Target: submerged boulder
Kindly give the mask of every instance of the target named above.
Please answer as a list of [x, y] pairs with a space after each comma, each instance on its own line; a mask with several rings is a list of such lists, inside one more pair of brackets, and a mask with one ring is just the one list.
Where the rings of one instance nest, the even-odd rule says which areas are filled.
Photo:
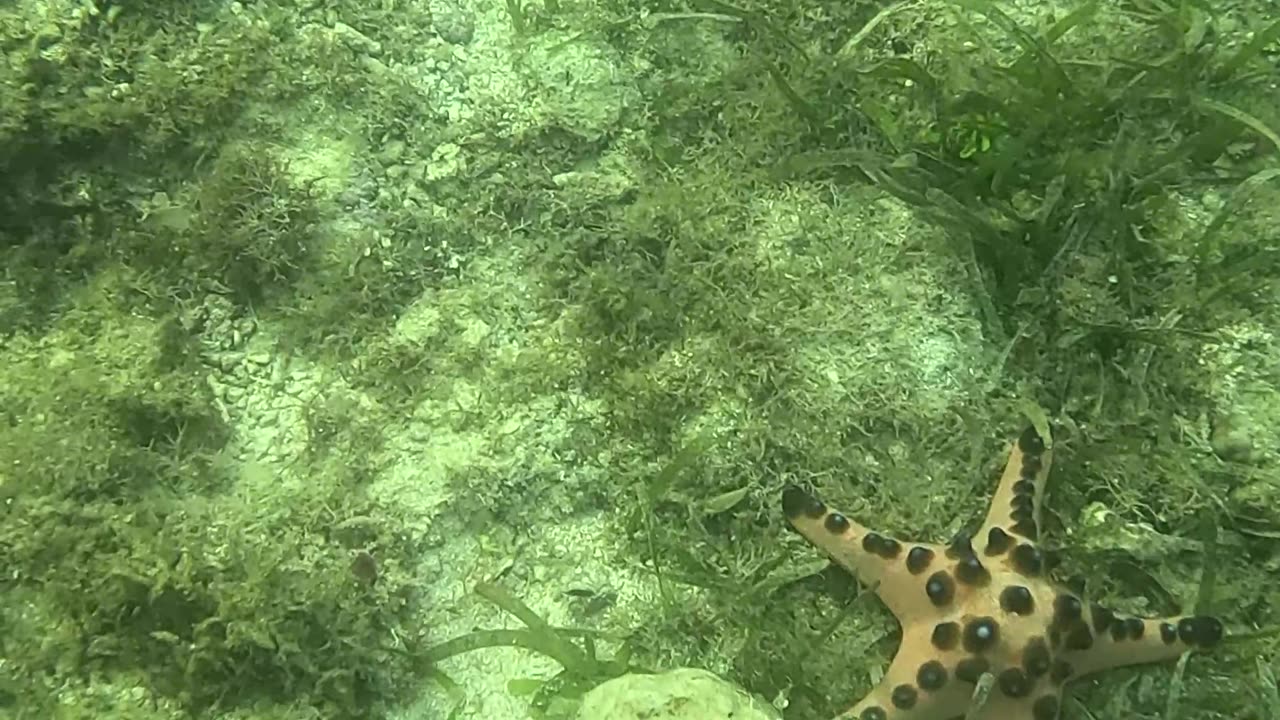
[[781, 716], [771, 705], [750, 695], [740, 688], [705, 670], [690, 668], [681, 668], [658, 674], [628, 674], [603, 683], [586, 694], [575, 720], [780, 720]]

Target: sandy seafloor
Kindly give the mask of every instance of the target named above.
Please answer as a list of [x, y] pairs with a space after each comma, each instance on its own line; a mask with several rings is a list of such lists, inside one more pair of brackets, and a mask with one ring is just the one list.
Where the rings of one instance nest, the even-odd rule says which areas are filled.
[[[653, 574], [622, 561], [604, 513], [539, 524], [514, 533], [471, 523], [448, 514], [449, 474], [476, 462], [522, 466], [555, 464], [564, 424], [596, 418], [591, 398], [570, 398], [577, 414], [548, 410], [566, 398], [516, 396], [495, 377], [491, 386], [457, 381], [446, 396], [426, 401], [389, 432], [389, 464], [369, 492], [402, 508], [430, 547], [417, 569], [425, 592], [423, 621], [438, 641], [478, 629], [520, 627], [519, 623], [471, 592], [478, 581], [500, 577], [510, 590], [555, 626], [596, 625], [606, 617], [584, 617], [572, 589], [606, 590], [617, 598], [606, 612], [611, 627], [628, 627], [652, 614], [659, 601]], [[443, 44], [439, 35], [459, 32], [453, 27], [424, 30], [422, 62], [404, 64], [382, 56], [380, 46], [338, 22], [316, 21], [313, 34], [366, 48], [369, 66], [415, 85], [438, 104], [432, 112], [481, 133], [518, 142], [551, 124], [592, 139], [607, 129], [624, 138], [617, 125], [625, 107], [636, 98], [629, 74], [641, 71], [594, 37], [545, 34], [514, 60], [509, 17], [501, 3], [450, 3], [456, 18], [437, 12], [436, 24], [462, 23], [467, 42]], [[272, 328], [249, 327], [209, 381], [217, 386], [237, 433], [241, 459], [272, 472], [247, 472], [239, 492], [252, 501], [256, 482], [306, 483], [290, 474], [290, 459], [304, 451], [304, 407], [318, 395], [334, 392], [345, 381], [298, 358], [272, 355]], [[403, 315], [398, 330], [408, 342], [438, 341], [439, 306], [446, 305], [464, 331], [447, 342], [467, 345], [507, 362], [524, 348], [554, 342], [555, 328], [529, 327], [521, 303], [520, 250], [473, 258], [448, 297], [433, 291]], [[333, 219], [334, 237], [361, 237], [378, 220], [369, 200], [394, 186], [406, 172], [433, 181], [448, 178], [474, 160], [459, 146], [380, 148], [378, 161], [371, 168], [355, 162], [353, 147], [341, 140], [342, 117], [337, 115], [296, 135], [295, 173], [321, 179], [319, 186], [347, 210]], [[927, 403], [943, 409], [956, 385], [947, 379], [953, 373], [985, 372], [966, 363], [978, 355], [977, 311], [942, 289], [953, 268], [930, 267], [927, 256], [917, 276], [895, 278], [896, 283], [920, 285], [904, 292], [931, 295], [949, 311], [935, 323], [921, 322], [909, 357], [883, 347], [884, 356], [864, 358], [864, 367], [878, 362], [915, 364], [927, 382]], [[520, 649], [496, 648], [462, 654], [444, 662], [440, 668], [461, 685], [468, 698], [459, 718], [526, 718], [526, 700], [509, 693], [510, 680], [550, 677], [558, 668], [552, 660]], [[866, 233], [893, 245], [931, 232], [897, 202], [885, 198]], [[426, 683], [417, 701], [396, 714], [402, 720], [435, 720], [457, 710], [455, 700], [433, 683]], [[811, 207], [814, 199], [801, 192], [760, 199], [762, 216], [779, 228]], [[629, 186], [625, 160], [605, 157], [592, 175], [565, 168], [567, 184], [586, 178], [615, 193]], [[451, 428], [447, 418], [453, 406], [492, 409], [509, 401], [510, 407], [498, 425], [465, 431]], [[492, 435], [527, 437], [526, 458], [502, 458]], [[723, 46], [713, 26], [701, 51], [713, 73]], [[577, 483], [590, 482], [591, 468], [564, 467]], [[1014, 3], [1005, 8], [1015, 14], [1021, 6], [1042, 10], [1043, 3]], [[408, 200], [430, 204], [430, 197], [409, 189]], [[696, 592], [685, 588], [683, 600], [696, 602]], [[409, 18], [415, 3], [402, 3]]]
[[[422, 624], [438, 642], [476, 630], [520, 626], [519, 622], [474, 594], [475, 583], [496, 578], [553, 625], [631, 627], [652, 615], [659, 603], [653, 572], [622, 560], [605, 510], [556, 522], [545, 520], [517, 530], [474, 523], [449, 513], [450, 474], [477, 464], [543, 469], [560, 465], [573, 484], [590, 483], [599, 466], [559, 462], [570, 424], [600, 419], [592, 397], [520, 396], [521, 387], [504, 387], [501, 373], [480, 373], [426, 399], [387, 432], [386, 467], [368, 488], [370, 494], [398, 507], [426, 549], [415, 569], [424, 592]], [[625, 138], [617, 124], [635, 95], [631, 75], [640, 71], [597, 38], [547, 34], [522, 52], [523, 73], [513, 72], [510, 20], [501, 2], [459, 2], [450, 4], [457, 18], [437, 12], [436, 27], [421, 30], [424, 47], [416, 63], [391, 58], [378, 44], [339, 22], [315, 17], [306, 31], [327, 42], [344, 42], [364, 49], [367, 66], [419, 87], [437, 117], [516, 144], [551, 124], [593, 140], [607, 129]], [[318, 397], [341, 392], [355, 395], [342, 376], [361, 368], [323, 369], [300, 355], [277, 354], [274, 328], [249, 323], [227, 329], [226, 346], [209, 378], [235, 434], [234, 453], [244, 468], [236, 493], [248, 501], [282, 486], [306, 487], [291, 465], [307, 449], [306, 408]], [[467, 259], [459, 281], [443, 291], [432, 290], [401, 317], [396, 332], [407, 342], [446, 341], [510, 366], [522, 350], [555, 343], [557, 328], [529, 324], [530, 312], [522, 304], [521, 249], [504, 250], [496, 248]], [[343, 139], [344, 117], [318, 105], [301, 113], [309, 124], [295, 129], [292, 172], [317, 181], [317, 189], [343, 210], [329, 218], [333, 238], [365, 238], [378, 221], [374, 199], [415, 173], [429, 182], [448, 178], [474, 161], [460, 145], [379, 148], [375, 163], [356, 162], [356, 146]], [[958, 387], [954, 375], [987, 372], [967, 364], [980, 355], [977, 313], [945, 280], [955, 271], [923, 257], [916, 274], [893, 278], [904, 293], [931, 297], [942, 310], [932, 321], [922, 319], [910, 348], [880, 347], [859, 364], [907, 363], [921, 379], [921, 412], [943, 412]], [[522, 718], [528, 715], [526, 700], [509, 693], [510, 680], [550, 677], [558, 667], [552, 660], [524, 650], [495, 647], [446, 659], [440, 668], [464, 688], [468, 701], [456, 718]], [[907, 244], [931, 231], [895, 201], [883, 199], [863, 232], [888, 244]], [[415, 702], [396, 713], [397, 720], [437, 720], [457, 710], [455, 699], [428, 681]], [[799, 191], [760, 199], [759, 217], [779, 229], [814, 206], [814, 198]], [[615, 601], [601, 615], [588, 615], [571, 590], [612, 592]], [[594, 180], [627, 186], [626, 162], [604, 159]], [[449, 419], [456, 408], [473, 408], [492, 425], [463, 429]], [[724, 47], [711, 31], [703, 48], [711, 73]], [[457, 314], [449, 320], [464, 331], [446, 339], [440, 335], [440, 307]], [[496, 437], [526, 439], [514, 458]], [[409, 189], [406, 200], [430, 205], [429, 192]], [[440, 35], [460, 32], [465, 27], [465, 42], [445, 43]], [[680, 588], [682, 602], [697, 602], [697, 590]], [[417, 2], [400, 2], [406, 18], [414, 18]], [[1014, 3], [1008, 8], [1041, 7], [1044, 3]], [[760, 238], [761, 252], [769, 252], [769, 238]]]

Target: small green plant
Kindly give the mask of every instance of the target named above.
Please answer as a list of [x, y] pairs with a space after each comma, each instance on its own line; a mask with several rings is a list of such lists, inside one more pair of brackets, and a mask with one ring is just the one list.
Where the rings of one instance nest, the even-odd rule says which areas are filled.
[[527, 31], [527, 19], [525, 9], [521, 0], [505, 0], [507, 12], [511, 22], [514, 33], [517, 37], [523, 37]]
[[[956, 88], [909, 58], [892, 58], [869, 66], [861, 63], [851, 42], [834, 61], [835, 71], [904, 82], [916, 95], [909, 105], [864, 115], [878, 140], [861, 148], [828, 148], [791, 157], [788, 168], [803, 175], [842, 166], [875, 183], [949, 227], [959, 256], [984, 277], [997, 309], [1008, 318], [1015, 305], [1050, 291], [1072, 253], [1114, 252], [1136, 267], [1157, 261], [1150, 245], [1133, 242], [1132, 227], [1143, 224], [1151, 202], [1166, 193], [1170, 177], [1206, 170], [1249, 134], [1280, 151], [1280, 139], [1263, 120], [1215, 96], [1240, 97], [1264, 77], [1242, 72], [1280, 32], [1280, 23], [1273, 23], [1229, 53], [1208, 44], [1206, 29], [1213, 21], [1190, 3], [1139, 19], [1152, 27], [1152, 36], [1139, 43], [1143, 53], [1164, 52], [1155, 59], [1059, 60], [1054, 48], [1070, 32], [1095, 20], [1100, 4], [1085, 2], [1036, 35], [987, 0], [953, 0], [953, 4], [982, 17], [1002, 32], [1020, 51], [1012, 62], [979, 62], [967, 66], [971, 79]], [[1260, 278], [1276, 268], [1269, 260], [1254, 268]], [[976, 38], [991, 55], [992, 37]], [[838, 115], [822, 119], [829, 126], [842, 122]], [[899, 3], [884, 12], [901, 11], [907, 6]], [[1081, 247], [1082, 231], [1090, 237]]]
[[[600, 634], [587, 631], [553, 627], [507, 590], [496, 584], [486, 582], [476, 586], [476, 593], [525, 624], [525, 629], [479, 630], [434, 646], [425, 652], [425, 659], [434, 664], [454, 655], [490, 647], [520, 647], [538, 652], [556, 661], [562, 668], [560, 673], [546, 681], [512, 681], [512, 690], [517, 694], [530, 695], [530, 706], [539, 718], [571, 717], [571, 706], [588, 690], [608, 680], [633, 670], [626, 647], [613, 659], [605, 660], [598, 657], [595, 643]], [[434, 674], [444, 687], [456, 693], [461, 691], [456, 683], [438, 670]], [[575, 644], [574, 638], [581, 642], [581, 646]]]
[[159, 194], [143, 207], [143, 219], [117, 241], [117, 251], [133, 266], [153, 274], [171, 296], [186, 297], [209, 291], [223, 292], [243, 306], [260, 306], [267, 298], [280, 297], [301, 274], [318, 242], [314, 232], [316, 214], [307, 185], [291, 179], [287, 165], [273, 149], [259, 142], [230, 144], [222, 149], [190, 193], [174, 198]]
[[[131, 260], [172, 258], [184, 238], [172, 228], [139, 238], [135, 230], [138, 204], [162, 188], [172, 191], [212, 154], [248, 100], [277, 94], [268, 78], [276, 63], [274, 49], [281, 40], [259, 16], [248, 13], [230, 18], [211, 3], [191, 3], [139, 11], [119, 3], [50, 7], [34, 4], [0, 10], [0, 217], [0, 253], [5, 267], [14, 269], [12, 295], [16, 302], [0, 309], [0, 331], [39, 325], [61, 309], [81, 279], [129, 254]], [[204, 250], [213, 255], [224, 231], [251, 232], [248, 222], [278, 220], [281, 209], [257, 205], [247, 218], [229, 217], [237, 208], [224, 197], [215, 213], [194, 224], [209, 231]], [[249, 271], [244, 261], [227, 271], [237, 290], [252, 296], [264, 279], [287, 267], [279, 247], [270, 249], [272, 272]], [[171, 288], [190, 289], [193, 263], [177, 263], [166, 271], [186, 277], [148, 278], [145, 290], [163, 296]], [[152, 221], [180, 222], [180, 211], [194, 219], [194, 208], [183, 205]], [[296, 193], [274, 200], [294, 204], [284, 214], [297, 219]], [[222, 188], [233, 193], [243, 190], [224, 174]], [[287, 233], [271, 237], [286, 246], [292, 239]], [[256, 159], [263, 171], [271, 159]]]

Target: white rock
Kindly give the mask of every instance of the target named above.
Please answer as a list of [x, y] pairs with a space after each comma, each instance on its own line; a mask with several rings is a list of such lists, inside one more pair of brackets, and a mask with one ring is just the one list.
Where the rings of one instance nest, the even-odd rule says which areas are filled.
[[780, 720], [780, 714], [770, 705], [749, 695], [738, 687], [705, 670], [690, 668], [682, 668], [659, 674], [628, 674], [601, 684], [586, 694], [575, 720]]

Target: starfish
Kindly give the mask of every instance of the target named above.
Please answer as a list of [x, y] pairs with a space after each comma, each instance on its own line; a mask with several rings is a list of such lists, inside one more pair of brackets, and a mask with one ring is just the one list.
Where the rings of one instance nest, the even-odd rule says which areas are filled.
[[[854, 720], [1052, 720], [1058, 717], [1063, 684], [1072, 679], [1117, 667], [1172, 659], [1189, 650], [1213, 647], [1223, 638], [1223, 624], [1216, 618], [1202, 615], [1144, 619], [1118, 616], [1048, 578], [1044, 553], [1038, 546], [1041, 505], [1053, 452], [1039, 432], [1030, 426], [1010, 448], [1009, 458], [981, 528], [975, 534], [962, 533], [948, 545], [899, 541], [860, 525], [796, 486], [785, 488], [781, 501], [787, 519], [800, 534], [871, 588], [895, 615], [903, 628], [900, 646], [881, 682], [837, 719]], [[970, 709], [978, 681], [988, 673], [994, 678], [984, 702]]]

